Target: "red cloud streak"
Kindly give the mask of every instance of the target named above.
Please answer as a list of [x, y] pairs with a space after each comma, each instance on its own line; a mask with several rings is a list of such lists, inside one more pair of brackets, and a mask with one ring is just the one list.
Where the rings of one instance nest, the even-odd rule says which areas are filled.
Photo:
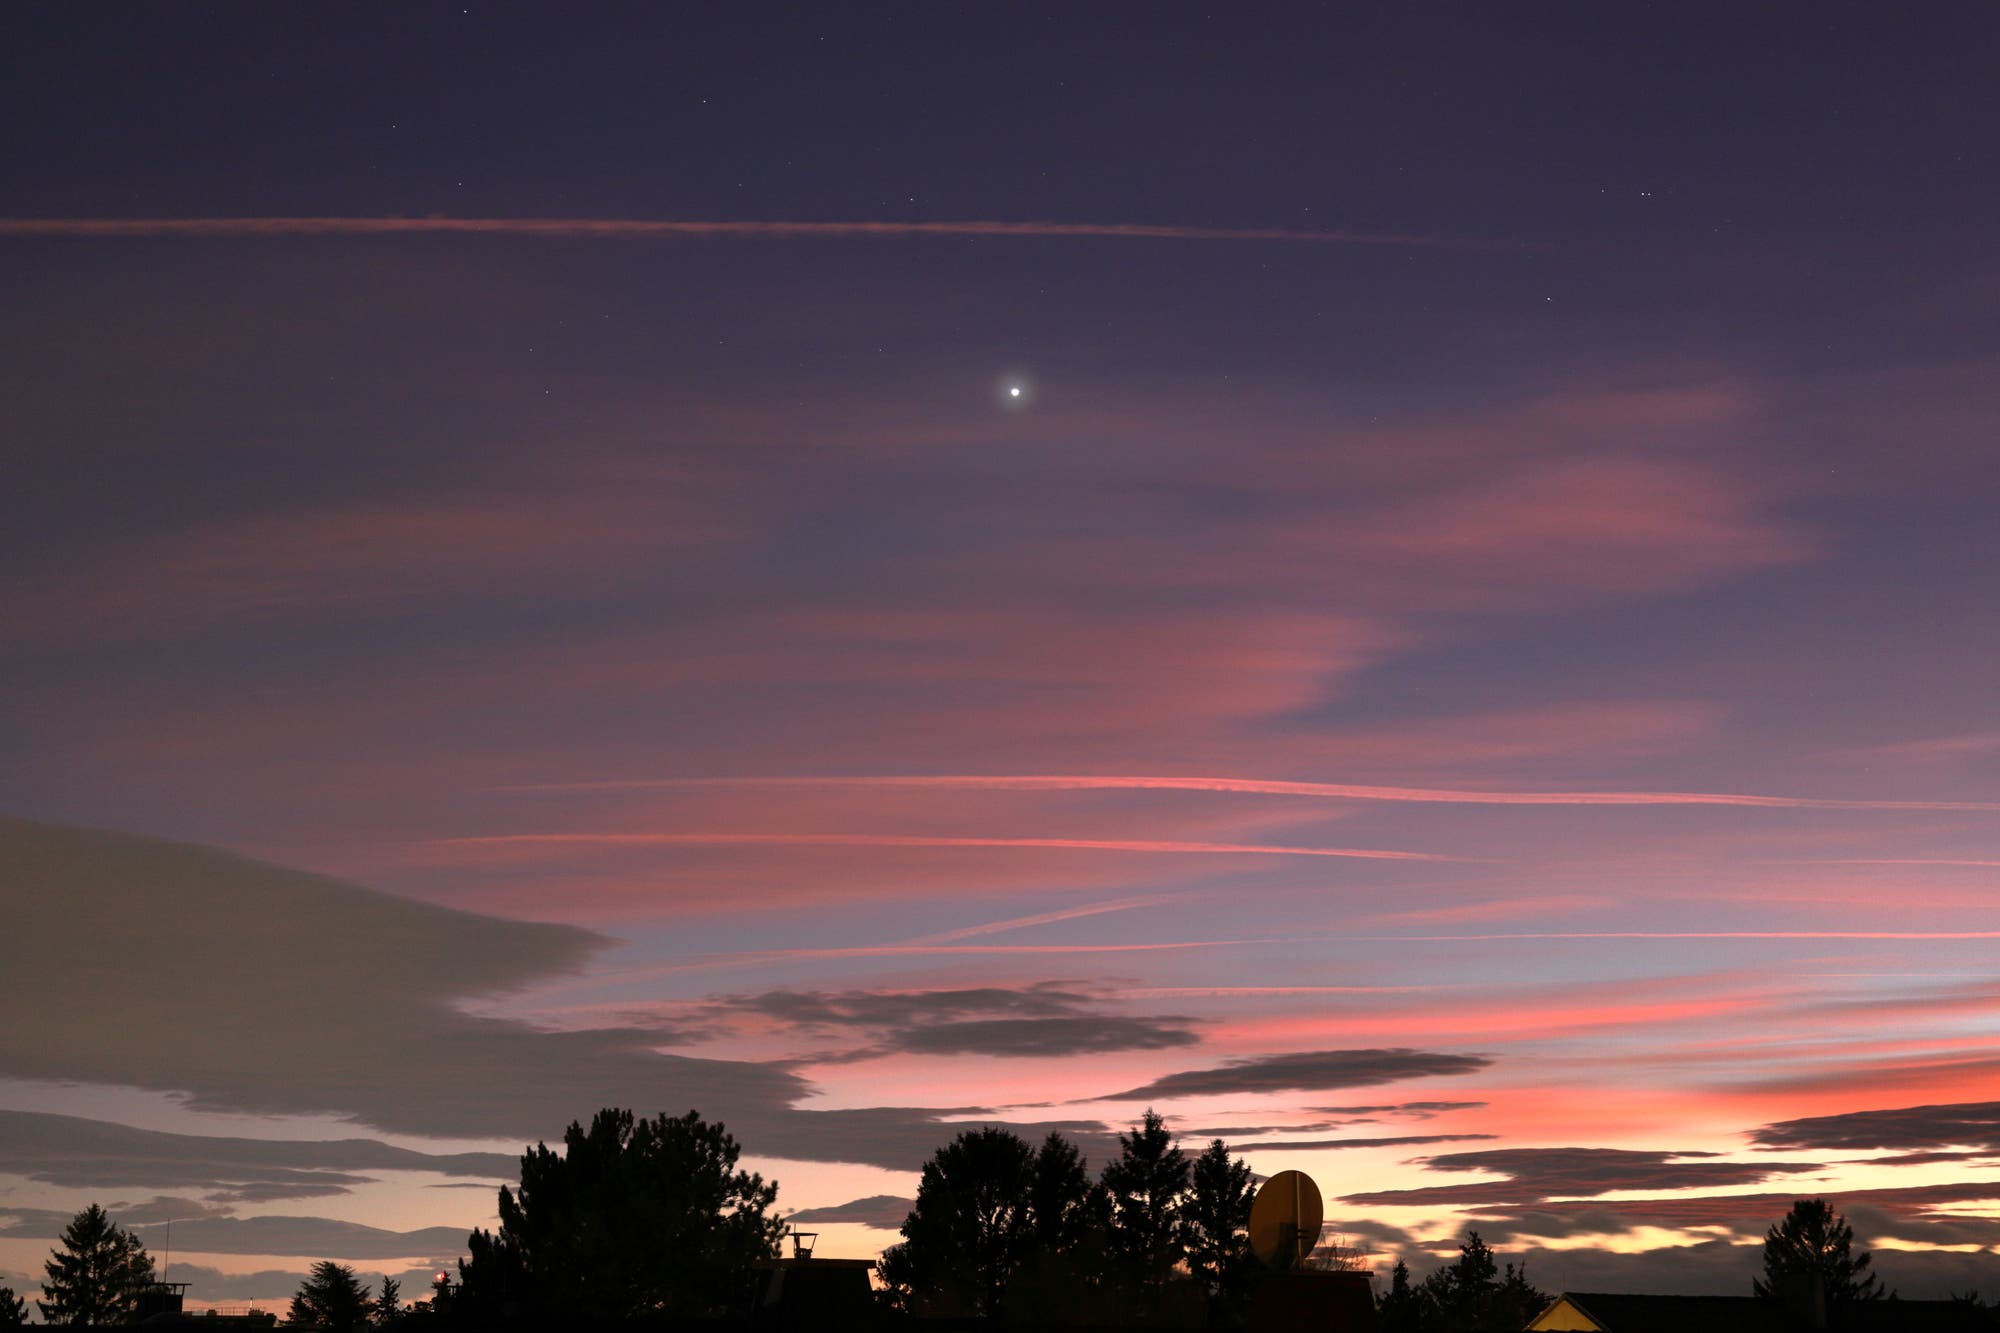
[[1793, 809], [2000, 811], [2000, 803], [1873, 800], [1668, 791], [1503, 791], [1389, 786], [1201, 776], [1117, 775], [924, 775], [916, 776], [758, 776], [619, 780], [515, 786], [508, 791], [578, 791], [711, 786], [868, 786], [1053, 791], [1076, 790], [1176, 790], [1399, 802], [1469, 804], [1615, 806], [1687, 805]]
[[1431, 853], [1378, 849], [1280, 846], [1207, 842], [1057, 838], [999, 838], [908, 835], [816, 833], [553, 833], [482, 836], [431, 840], [429, 846], [467, 846], [573, 844], [614, 846], [748, 844], [1093, 850], [1164, 854], [1301, 856], [1399, 860], [1450, 861], [1460, 859]]

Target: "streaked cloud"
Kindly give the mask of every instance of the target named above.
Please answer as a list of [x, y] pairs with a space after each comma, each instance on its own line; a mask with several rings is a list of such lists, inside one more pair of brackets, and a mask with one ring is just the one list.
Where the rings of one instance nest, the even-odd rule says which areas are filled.
[[1235, 856], [1239, 855], [1325, 857], [1388, 860], [1447, 861], [1457, 859], [1437, 854], [1401, 850], [1171, 841], [1071, 838], [996, 838], [854, 833], [586, 833], [580, 832], [488, 835], [438, 839], [429, 845], [446, 848], [545, 846], [689, 846], [750, 844], [984, 849], [989, 848], [1102, 851], [1172, 855]]
[[1707, 1152], [1590, 1148], [1503, 1148], [1446, 1154], [1420, 1159], [1427, 1171], [1501, 1173], [1505, 1180], [1366, 1192], [1343, 1196], [1347, 1203], [1476, 1205], [1540, 1203], [1552, 1198], [1600, 1195], [1613, 1192], [1747, 1185], [1795, 1174], [1809, 1175], [1825, 1170], [1822, 1164], [1766, 1161], [1738, 1162]]
[[900, 1228], [914, 1205], [914, 1199], [899, 1196], [876, 1195], [857, 1199], [838, 1205], [805, 1209], [791, 1214], [787, 1220], [794, 1223], [855, 1223], [874, 1229], [894, 1231]]
[[416, 1171], [507, 1181], [518, 1173], [518, 1159], [498, 1153], [424, 1153], [364, 1138], [323, 1141], [231, 1138], [161, 1132], [79, 1117], [0, 1109], [0, 1171], [59, 1185], [95, 1188], [115, 1186], [226, 1191], [237, 1199], [271, 1200], [342, 1192], [369, 1179], [370, 1171]]
[[[15, 931], [0, 946], [0, 1002], [23, 1019], [0, 1032], [0, 1076], [132, 1086], [184, 1093], [191, 1108], [266, 1113], [332, 1112], [388, 1132], [467, 1137], [550, 1138], [597, 1106], [696, 1107], [766, 1155], [906, 1168], [951, 1134], [950, 1121], [979, 1107], [879, 1107], [804, 1111], [812, 1085], [783, 1066], [660, 1054], [658, 1032], [641, 1026], [546, 1032], [523, 1022], [469, 1017], [458, 1006], [474, 997], [572, 973], [606, 944], [602, 938], [573, 928], [502, 920], [440, 908], [191, 845], [0, 819], [0, 892], [15, 910], [42, 923], [32, 941]], [[1095, 1147], [1105, 1139], [1097, 1120], [1024, 1124], [1024, 1134], [1060, 1129]], [[178, 984], [159, 988], [153, 967], [163, 940], [178, 941]], [[190, 1030], [204, 1033], [202, 1061], [184, 1061], [180, 1037]], [[372, 965], [363, 972], [350, 964], [365, 951]], [[385, 1057], [383, 1034], [393, 1034], [394, 1060]]]
[[1120, 1051], [1168, 1049], [1198, 1044], [1197, 1019], [1184, 1015], [1131, 1015], [1108, 1010], [1101, 992], [1045, 982], [1031, 987], [946, 990], [806, 992], [787, 990], [712, 999], [685, 1011], [695, 1028], [708, 1028], [708, 1040], [745, 1036], [743, 1019], [762, 1019], [782, 1036], [832, 1035], [866, 1040], [863, 1047], [815, 1054], [810, 1059], [850, 1062], [898, 1054], [1055, 1058]]
[[1498, 1135], [1479, 1133], [1374, 1137], [1322, 1138], [1298, 1140], [1254, 1141], [1229, 1139], [1232, 1150], [1241, 1153], [1269, 1151], [1307, 1151], [1353, 1149], [1373, 1149], [1495, 1139]]
[[1493, 1065], [1491, 1057], [1430, 1052], [1409, 1048], [1307, 1051], [1237, 1058], [1221, 1066], [1166, 1075], [1127, 1091], [1100, 1097], [1095, 1100], [1167, 1099], [1198, 1096], [1319, 1090], [1389, 1084], [1407, 1079], [1476, 1073]]
[[[421, 1259], [433, 1256], [455, 1256], [463, 1252], [467, 1228], [433, 1227], [399, 1231], [321, 1217], [275, 1215], [250, 1217], [172, 1215], [154, 1220], [132, 1220], [141, 1210], [114, 1205], [106, 1209], [156, 1253], [163, 1253], [168, 1227], [172, 1228], [175, 1251], [203, 1254], [277, 1255], [321, 1258], [334, 1255], [346, 1260]], [[72, 1211], [10, 1208], [0, 1218], [0, 1237], [36, 1239], [57, 1238], [73, 1218]]]
[[1770, 809], [2000, 811], [1997, 802], [1941, 802], [1801, 797], [1728, 793], [1621, 791], [1507, 791], [1404, 787], [1210, 776], [1070, 775], [910, 775], [797, 777], [788, 776], [629, 779], [527, 785], [513, 789], [525, 791], [603, 791], [700, 786], [844, 786], [1036, 791], [1155, 790], [1307, 797], [1342, 800], [1456, 804], [1595, 806], [1731, 806]]
[[945, 944], [986, 935], [1067, 922], [1112, 913], [1160, 906], [1171, 899], [1160, 895], [1138, 895], [1110, 901], [1095, 903], [979, 924], [936, 933], [905, 942], [910, 945]]
[[691, 220], [588, 218], [334, 217], [84, 218], [0, 218], [0, 237], [88, 239], [127, 237], [185, 237], [224, 238], [437, 235], [503, 236], [571, 240], [655, 240], [707, 238], [770, 239], [884, 239], [935, 236], [964, 237], [1256, 242], [1320, 245], [1352, 245], [1498, 251], [1524, 250], [1522, 243], [1441, 236], [1287, 228], [1227, 228], [1154, 224], [976, 220], [886, 221]]
[[2000, 1152], [2000, 1102], [1978, 1102], [1856, 1111], [1777, 1122], [1758, 1129], [1750, 1137], [1757, 1146], [1774, 1149], [1893, 1149], [1974, 1148], [1988, 1152]]

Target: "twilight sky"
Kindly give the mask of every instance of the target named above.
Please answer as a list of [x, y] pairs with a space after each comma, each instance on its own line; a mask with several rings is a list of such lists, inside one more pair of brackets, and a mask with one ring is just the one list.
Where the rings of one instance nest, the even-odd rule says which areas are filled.
[[1545, 1287], [1747, 1292], [1761, 1231], [1801, 1194], [1835, 1197], [1905, 1296], [2000, 1285], [2000, 557], [2000, 285], [1996, 10], [1975, 4], [1269, 6], [538, 6], [471, 3], [355, 6], [11, 4], [0, 20], [0, 1140], [0, 1280], [27, 1289], [62, 1221], [92, 1199], [135, 1226], [202, 1302], [285, 1296], [317, 1258], [398, 1274], [452, 1259], [524, 1144], [608, 1104], [721, 1118], [839, 1254], [888, 1244], [927, 1153], [963, 1126], [1062, 1127], [1102, 1162], [1110, 1133], [1155, 1106], [1194, 1147], [1222, 1135], [1260, 1171], [1309, 1170], [1352, 1241], [1424, 1272], [1473, 1225]]

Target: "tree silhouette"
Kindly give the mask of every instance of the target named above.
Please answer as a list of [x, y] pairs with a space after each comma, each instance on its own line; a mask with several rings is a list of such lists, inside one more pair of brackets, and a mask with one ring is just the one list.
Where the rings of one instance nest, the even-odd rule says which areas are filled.
[[154, 1280], [153, 1262], [141, 1243], [130, 1233], [112, 1223], [103, 1209], [94, 1203], [74, 1216], [60, 1237], [61, 1249], [52, 1252], [42, 1286], [43, 1298], [37, 1302], [46, 1321], [57, 1324], [112, 1324], [130, 1321], [140, 1291]]
[[1521, 1327], [1548, 1303], [1548, 1296], [1528, 1283], [1524, 1268], [1508, 1263], [1503, 1274], [1490, 1249], [1476, 1230], [1468, 1232], [1457, 1261], [1429, 1275], [1415, 1292], [1419, 1311], [1417, 1327], [1442, 1331]]
[[1181, 1210], [1183, 1243], [1190, 1274], [1203, 1284], [1211, 1296], [1232, 1304], [1246, 1292], [1250, 1266], [1247, 1229], [1254, 1192], [1250, 1169], [1244, 1160], [1231, 1158], [1223, 1141], [1218, 1138], [1192, 1163], [1189, 1192]]
[[[963, 1132], [937, 1151], [924, 1166], [914, 1204], [901, 1229], [905, 1241], [885, 1251], [880, 1271], [886, 1286], [911, 1310], [946, 1315], [998, 1315], [1009, 1282], [1031, 1249], [1035, 1231], [1031, 1211], [1036, 1192], [1036, 1154], [1013, 1132], [991, 1126]], [[1051, 1156], [1047, 1187], [1055, 1197], [1061, 1192], [1062, 1153]], [[1057, 1234], [1065, 1225], [1063, 1209], [1056, 1205], [1048, 1222]]]
[[367, 1326], [372, 1309], [367, 1287], [359, 1281], [351, 1268], [331, 1261], [317, 1262], [292, 1299], [286, 1321], [290, 1324], [316, 1327], [338, 1333], [356, 1333]]
[[374, 1303], [375, 1320], [379, 1324], [386, 1327], [398, 1321], [403, 1315], [399, 1285], [393, 1277], [384, 1276], [380, 1292]]
[[1114, 1294], [1104, 1287], [1111, 1208], [1108, 1194], [1091, 1180], [1087, 1163], [1077, 1148], [1057, 1133], [1050, 1133], [1036, 1152], [1030, 1168], [1027, 1247], [1010, 1280], [1003, 1311], [1011, 1326], [1036, 1327], [1109, 1323], [1118, 1313]]
[[1112, 1201], [1114, 1226], [1109, 1238], [1113, 1261], [1128, 1279], [1145, 1284], [1164, 1282], [1184, 1256], [1180, 1218], [1182, 1198], [1189, 1186], [1190, 1163], [1165, 1128], [1163, 1119], [1149, 1108], [1131, 1134], [1120, 1134], [1120, 1155], [1106, 1166], [1101, 1180]]
[[26, 1301], [16, 1294], [10, 1286], [0, 1285], [0, 1327], [17, 1327], [25, 1325], [28, 1320], [28, 1307]]
[[1420, 1333], [1424, 1326], [1425, 1306], [1419, 1292], [1411, 1286], [1409, 1268], [1400, 1258], [1393, 1269], [1390, 1290], [1377, 1304], [1378, 1324], [1383, 1333]]
[[499, 1232], [473, 1231], [453, 1304], [485, 1320], [517, 1318], [576, 1323], [628, 1320], [659, 1316], [697, 1318], [722, 1316], [744, 1287], [753, 1261], [775, 1255], [784, 1222], [770, 1214], [777, 1186], [736, 1168], [740, 1148], [721, 1124], [708, 1125], [695, 1113], [637, 1121], [630, 1110], [607, 1108], [596, 1113], [588, 1129], [570, 1124], [561, 1155], [539, 1143], [522, 1156], [520, 1191], [499, 1190]]
[[1800, 1199], [1766, 1234], [1763, 1253], [1764, 1278], [1752, 1280], [1756, 1295], [1773, 1299], [1789, 1299], [1818, 1290], [1828, 1313], [1842, 1305], [1879, 1299], [1883, 1295], [1877, 1275], [1869, 1271], [1872, 1260], [1868, 1253], [1852, 1254], [1853, 1232], [1845, 1220], [1824, 1199]]
[[1070, 1253], [1101, 1240], [1110, 1216], [1110, 1198], [1089, 1179], [1088, 1166], [1080, 1151], [1058, 1133], [1050, 1132], [1036, 1152], [1031, 1168], [1029, 1194], [1029, 1224], [1033, 1248], [1037, 1253], [1056, 1254]]

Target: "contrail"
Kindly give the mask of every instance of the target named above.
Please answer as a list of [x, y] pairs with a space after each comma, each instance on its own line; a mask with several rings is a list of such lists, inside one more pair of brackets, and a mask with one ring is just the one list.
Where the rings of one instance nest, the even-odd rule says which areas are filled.
[[941, 775], [937, 776], [769, 776], [616, 780], [510, 786], [503, 790], [526, 792], [599, 791], [741, 786], [752, 787], [860, 786], [957, 789], [1053, 791], [1112, 790], [1173, 790], [1418, 803], [1593, 806], [1723, 806], [1783, 809], [1964, 811], [2000, 811], [2000, 803], [1823, 798], [1674, 791], [1502, 791], [1368, 785], [1238, 778], [1143, 775]]
[[1135, 943], [1008, 945], [876, 945], [762, 950], [704, 956], [684, 962], [658, 965], [644, 970], [646, 976], [750, 967], [781, 961], [973, 955], [1066, 955], [1167, 952], [1264, 945], [1285, 942], [1274, 937], [1212, 940]]
[[1077, 223], [985, 220], [875, 221], [695, 220], [556, 218], [480, 218], [425, 216], [419, 217], [21, 218], [0, 218], [0, 237], [81, 239], [166, 237], [221, 238], [382, 236], [438, 234], [625, 240], [719, 237], [762, 239], [825, 238], [836, 239], [925, 237], [1064, 238], [1255, 242], [1474, 250], [1529, 250], [1519, 242], [1409, 234], [1278, 228], [1243, 228], [1132, 223]]
[[1140, 853], [1292, 856], [1427, 861], [1455, 861], [1460, 859], [1436, 854], [1394, 850], [1174, 841], [1049, 838], [1000, 838], [857, 834], [679, 833], [545, 833], [462, 837], [425, 840], [425, 846], [467, 846], [558, 844], [621, 846], [668, 845], [741, 845], [748, 844], [966, 848], [1008, 848], [1115, 851]]
[[985, 935], [1086, 918], [1093, 916], [1160, 905], [1171, 900], [1164, 895], [1145, 895], [1101, 902], [974, 925], [902, 941], [909, 946], [946, 944]]
[[1368, 942], [1461, 942], [1561, 940], [1729, 940], [1875, 940], [1940, 941], [2000, 939], [2000, 931], [1699, 931], [1677, 932], [1607, 931], [1603, 932], [1549, 932], [1323, 937]]
[[1787, 860], [1779, 864], [1825, 865], [1933, 866], [1947, 867], [2000, 868], [2000, 860], [1988, 859], [1908, 858], [1811, 858]]

